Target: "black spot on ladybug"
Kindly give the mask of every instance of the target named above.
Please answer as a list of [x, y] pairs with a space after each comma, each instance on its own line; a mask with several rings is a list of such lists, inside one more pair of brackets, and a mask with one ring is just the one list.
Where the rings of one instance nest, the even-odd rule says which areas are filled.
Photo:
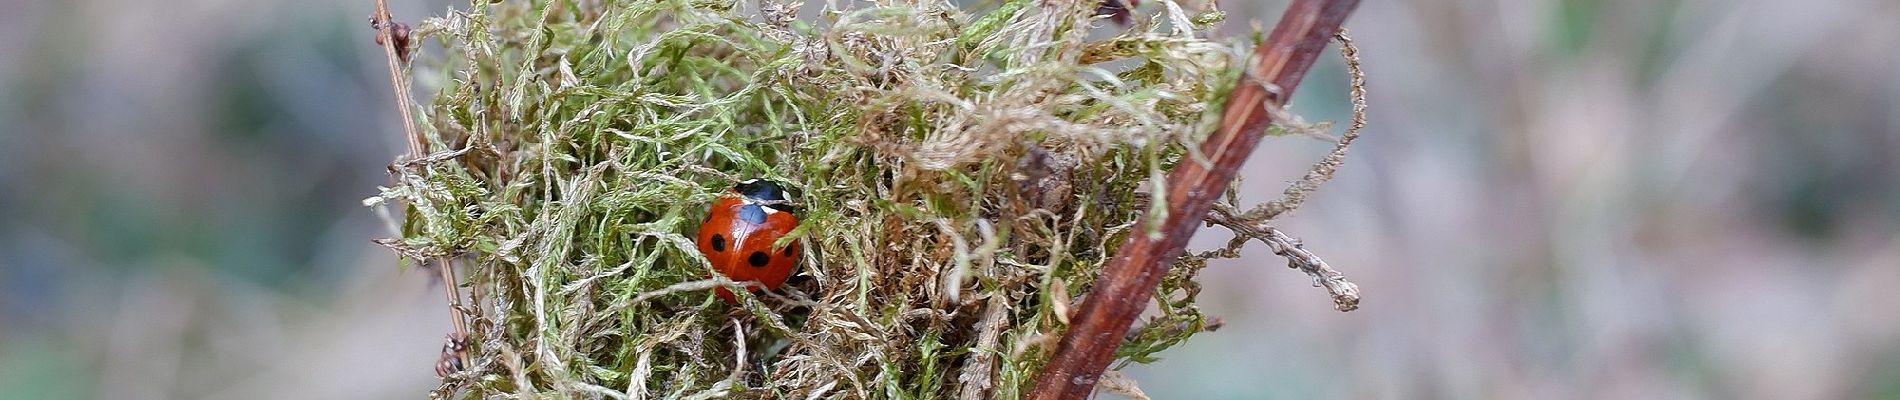
[[755, 251], [748, 257], [748, 263], [754, 267], [765, 267], [769, 261], [769, 257], [765, 252]]
[[738, 214], [741, 219], [753, 224], [763, 224], [766, 220], [766, 214], [763, 208], [755, 204], [746, 204], [741, 206]]
[[725, 251], [726, 244], [726, 240], [724, 236], [720, 234], [714, 234], [711, 238], [711, 245], [714, 251], [721, 252]]
[[793, 255], [793, 247], [791, 246], [786, 246], [782, 252], [784, 256], [790, 257], [794, 256]]

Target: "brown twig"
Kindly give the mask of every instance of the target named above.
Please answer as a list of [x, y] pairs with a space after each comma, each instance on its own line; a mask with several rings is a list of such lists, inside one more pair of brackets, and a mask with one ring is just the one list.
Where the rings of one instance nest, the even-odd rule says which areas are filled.
[[460, 294], [457, 288], [457, 279], [453, 269], [453, 265], [449, 258], [441, 258], [439, 262], [440, 275], [444, 282], [444, 289], [451, 309], [453, 326], [458, 336], [458, 340], [466, 340], [468, 329], [460, 304]]
[[1168, 175], [1167, 212], [1159, 222], [1145, 216], [1106, 266], [1027, 397], [1045, 400], [1085, 398], [1094, 388], [1130, 325], [1150, 300], [1151, 293], [1218, 198], [1225, 192], [1236, 172], [1252, 152], [1272, 118], [1266, 108], [1283, 106], [1308, 70], [1357, 4], [1358, 0], [1294, 0], [1255, 54], [1255, 63], [1243, 75], [1224, 108], [1220, 128], [1199, 147], [1212, 163], [1182, 162]]
[[426, 150], [426, 142], [415, 126], [408, 82], [403, 71], [403, 58], [401, 54], [407, 49], [399, 49], [399, 46], [406, 46], [407, 40], [400, 42], [394, 38], [397, 30], [388, 11], [386, 0], [375, 0], [376, 10], [372, 20], [378, 35], [377, 41], [385, 50], [391, 85], [403, 123], [405, 134], [408, 140], [408, 151], [405, 159], [411, 160], [420, 158]]
[[[375, 0], [375, 13], [372, 17], [372, 25], [377, 31], [377, 42], [385, 51], [391, 86], [402, 121], [408, 144], [406, 156], [398, 165], [405, 165], [412, 161], [422, 159], [426, 151], [426, 141], [415, 125], [412, 109], [413, 105], [408, 82], [403, 66], [407, 59], [409, 41], [407, 37], [407, 27], [392, 21], [386, 0]], [[460, 294], [457, 288], [457, 279], [450, 257], [437, 258], [439, 271], [451, 314], [454, 334], [447, 340], [464, 348], [469, 337], [467, 324], [460, 304]], [[458, 350], [454, 356], [459, 359], [465, 355]]]

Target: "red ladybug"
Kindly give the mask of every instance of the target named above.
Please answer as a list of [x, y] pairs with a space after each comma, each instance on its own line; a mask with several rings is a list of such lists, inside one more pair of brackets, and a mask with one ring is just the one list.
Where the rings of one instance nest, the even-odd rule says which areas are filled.
[[[697, 246], [716, 271], [735, 281], [741, 282], [754, 281], [761, 283], [767, 290], [776, 289], [792, 275], [801, 248], [798, 242], [791, 242], [781, 248], [772, 248], [773, 244], [796, 227], [799, 222], [783, 188], [775, 182], [761, 179], [752, 179], [741, 183], [726, 191], [735, 196], [723, 196], [714, 202], [705, 221], [699, 228]], [[725, 288], [716, 288], [717, 294], [730, 303], [737, 303], [734, 295]]]

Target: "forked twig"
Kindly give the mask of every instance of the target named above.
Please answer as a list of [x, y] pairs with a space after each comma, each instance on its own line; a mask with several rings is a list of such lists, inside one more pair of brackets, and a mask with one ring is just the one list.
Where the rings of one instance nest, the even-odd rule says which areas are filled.
[[1314, 281], [1314, 286], [1326, 288], [1338, 311], [1345, 312], [1357, 309], [1360, 299], [1357, 285], [1347, 280], [1343, 274], [1332, 268], [1315, 254], [1304, 249], [1301, 241], [1267, 224], [1265, 220], [1247, 220], [1235, 215], [1232, 209], [1224, 205], [1215, 205], [1206, 222], [1222, 226], [1234, 232], [1236, 243], [1230, 243], [1230, 250], [1247, 240], [1257, 240], [1266, 245], [1277, 255], [1287, 258], [1289, 267], [1307, 273]]
[[[1358, 58], [1358, 50], [1343, 27], [1334, 39], [1340, 40], [1341, 50], [1350, 79], [1353, 114], [1351, 123], [1328, 155], [1313, 165], [1307, 174], [1284, 190], [1283, 197], [1262, 204], [1244, 213], [1237, 213], [1231, 204], [1216, 203], [1207, 218], [1207, 222], [1228, 228], [1235, 236], [1226, 247], [1210, 254], [1236, 255], [1243, 244], [1251, 240], [1257, 240], [1269, 246], [1276, 254], [1288, 259], [1289, 267], [1305, 272], [1313, 278], [1315, 287], [1324, 287], [1332, 298], [1338, 311], [1345, 312], [1357, 309], [1360, 298], [1357, 286], [1312, 253], [1303, 249], [1300, 241], [1270, 226], [1268, 222], [1300, 207], [1304, 202], [1305, 196], [1332, 179], [1344, 161], [1348, 148], [1365, 126], [1367, 105], [1364, 74]], [[1284, 110], [1271, 110], [1278, 119]]]
[[1166, 177], [1168, 212], [1159, 220], [1144, 216], [1134, 232], [1155, 232], [1159, 234], [1132, 234], [1127, 237], [1096, 282], [1027, 397], [1041, 400], [1082, 399], [1092, 392], [1132, 322], [1147, 305], [1152, 292], [1169, 267], [1182, 254], [1189, 239], [1258, 143], [1272, 119], [1267, 109], [1284, 105], [1307, 71], [1359, 1], [1355, 0], [1294, 0], [1255, 54], [1255, 64], [1246, 70], [1226, 103], [1218, 130], [1201, 145], [1200, 150], [1212, 163], [1182, 162]]

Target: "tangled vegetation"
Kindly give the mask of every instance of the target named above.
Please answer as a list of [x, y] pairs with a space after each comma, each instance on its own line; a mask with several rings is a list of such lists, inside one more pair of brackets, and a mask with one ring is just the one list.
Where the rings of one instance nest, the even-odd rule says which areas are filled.
[[[1107, 24], [1093, 1], [1010, 0], [967, 8], [932, 0], [841, 2], [801, 17], [801, 0], [591, 0], [491, 3], [475, 0], [469, 9], [422, 21], [413, 32], [423, 48], [410, 71], [435, 94], [418, 117], [428, 156], [392, 167], [397, 180], [368, 203], [405, 206], [400, 238], [382, 242], [413, 260], [451, 260], [464, 267], [470, 337], [466, 366], [445, 380], [441, 396], [539, 395], [602, 398], [1018, 398], [1066, 326], [1067, 312], [1123, 238], [1142, 214], [1165, 212], [1154, 183], [1176, 162], [1194, 162], [1193, 144], [1211, 128], [1250, 44], [1214, 42], [1205, 35], [1224, 18], [1210, 0], [1190, 8], [1165, 0], [1127, 27]], [[732, 306], [712, 295], [713, 287], [742, 285], [715, 276], [690, 239], [709, 206], [732, 183], [757, 176], [791, 187], [802, 222], [790, 237], [803, 242], [802, 280]], [[1132, 330], [1117, 353], [1118, 364], [1153, 361], [1154, 355], [1205, 329], [1194, 278], [1208, 257], [1237, 255], [1232, 249], [1183, 257], [1157, 290], [1154, 315]]]

